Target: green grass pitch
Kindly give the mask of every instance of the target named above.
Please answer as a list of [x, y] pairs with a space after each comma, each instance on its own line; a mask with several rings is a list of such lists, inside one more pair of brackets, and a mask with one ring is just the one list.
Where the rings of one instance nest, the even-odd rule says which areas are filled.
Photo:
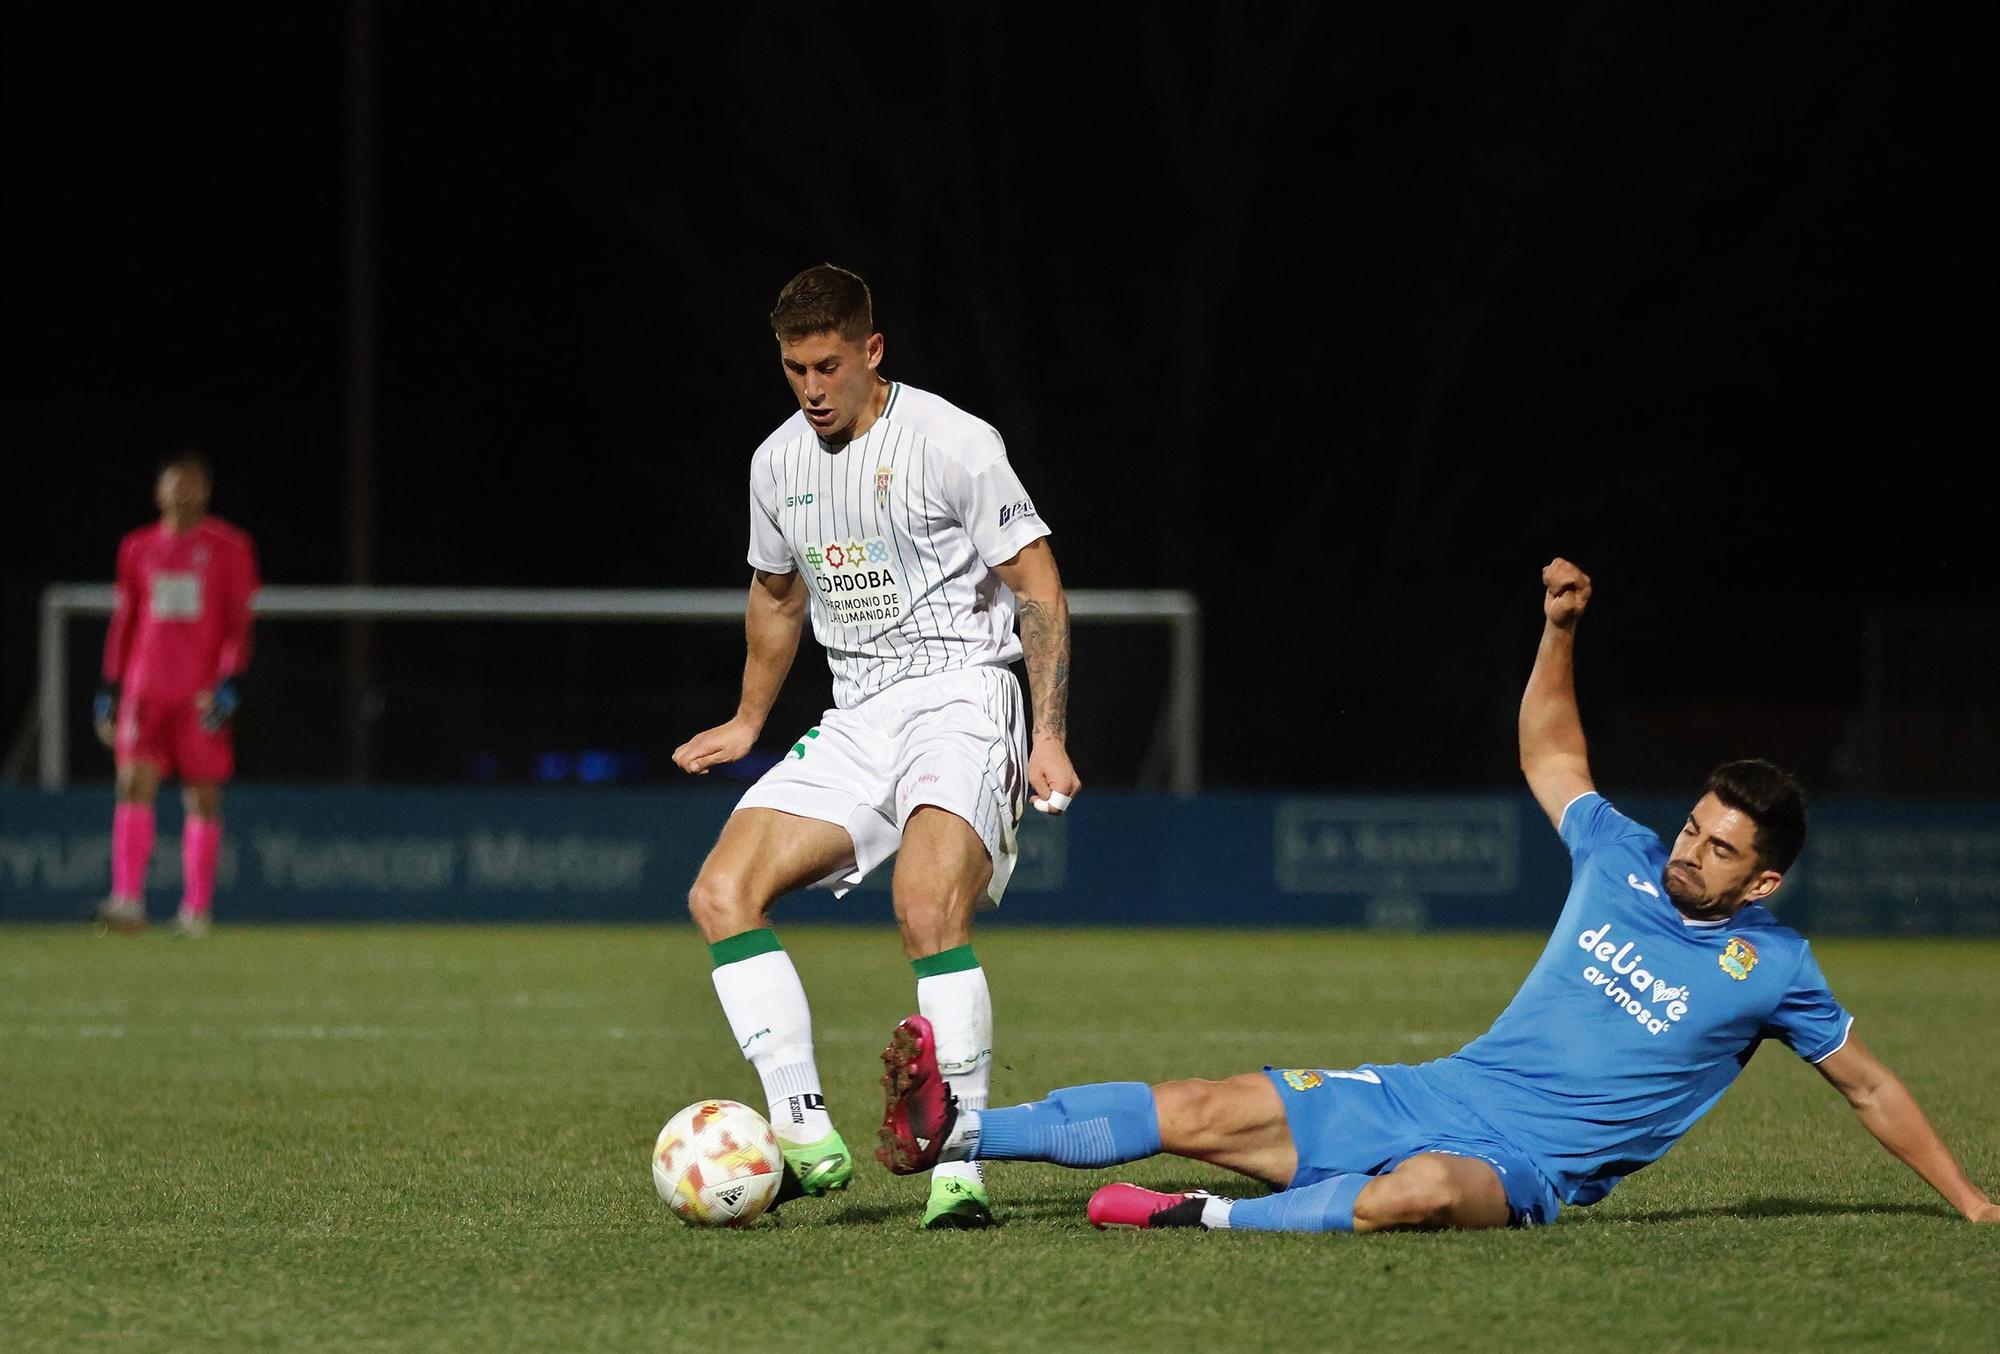
[[[653, 1135], [674, 1109], [707, 1095], [762, 1101], [716, 1010], [703, 947], [689, 929], [237, 929], [192, 944], [18, 926], [0, 929], [0, 1341], [8, 1350], [281, 1349], [1616, 1349], [1623, 1350], [1994, 1349], [2000, 1323], [2000, 1229], [1967, 1225], [1867, 1137], [1832, 1090], [1781, 1047], [1766, 1048], [1719, 1107], [1674, 1152], [1598, 1205], [1536, 1232], [1380, 1237], [1095, 1233], [1082, 1216], [1091, 1189], [1120, 1176], [1159, 1186], [1217, 1186], [1226, 1174], [1168, 1158], [1098, 1173], [1002, 1163], [990, 1175], [1004, 1226], [988, 1233], [921, 1234], [922, 1181], [893, 1179], [867, 1158], [845, 1196], [790, 1205], [779, 1220], [737, 1233], [686, 1229], [655, 1198], [647, 1166]], [[1427, 1060], [1483, 1030], [1531, 964], [1540, 936], [991, 930], [976, 939], [997, 996], [996, 1104], [1082, 1081], [1229, 1074], [1257, 1066]], [[2000, 1188], [2000, 943], [1957, 941], [1832, 941], [1815, 948], [1860, 1033], [1910, 1084], [1976, 1180]], [[879, 1047], [914, 995], [892, 930], [782, 927], [814, 1001], [820, 1059], [836, 1121], [865, 1158], [873, 1148]]]

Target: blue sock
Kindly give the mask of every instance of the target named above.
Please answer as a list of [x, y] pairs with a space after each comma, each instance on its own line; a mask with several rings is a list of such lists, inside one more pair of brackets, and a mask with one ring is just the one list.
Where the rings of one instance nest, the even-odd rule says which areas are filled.
[[1121, 1082], [1057, 1089], [1041, 1101], [1026, 1105], [983, 1111], [975, 1159], [1037, 1160], [1075, 1167], [1099, 1167], [1137, 1160], [1157, 1154], [1161, 1148], [1157, 1112], [1151, 1089], [1142, 1082]]
[[1304, 1232], [1353, 1231], [1355, 1203], [1360, 1193], [1373, 1177], [1357, 1173], [1337, 1175], [1314, 1184], [1263, 1197], [1236, 1201], [1229, 1210], [1229, 1229]]

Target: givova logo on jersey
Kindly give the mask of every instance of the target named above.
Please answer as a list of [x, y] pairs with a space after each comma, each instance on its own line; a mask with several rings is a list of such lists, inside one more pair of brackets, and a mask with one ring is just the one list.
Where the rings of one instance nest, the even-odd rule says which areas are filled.
[[1608, 968], [1593, 964], [1584, 968], [1583, 977], [1651, 1034], [1659, 1035], [1687, 1014], [1689, 992], [1686, 986], [1671, 986], [1643, 967], [1644, 959], [1629, 939], [1621, 945], [1608, 938], [1613, 926], [1607, 922], [1601, 927], [1584, 931], [1578, 938], [1579, 946]]
[[846, 625], [876, 624], [901, 620], [904, 613], [905, 599], [892, 567], [892, 547], [886, 537], [878, 536], [806, 544], [800, 552], [813, 577], [816, 590], [835, 623]]

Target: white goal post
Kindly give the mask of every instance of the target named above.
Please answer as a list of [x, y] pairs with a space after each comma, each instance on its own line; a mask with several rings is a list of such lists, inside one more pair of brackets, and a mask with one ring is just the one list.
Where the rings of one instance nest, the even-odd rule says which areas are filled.
[[[738, 589], [602, 590], [277, 585], [259, 590], [254, 609], [259, 618], [292, 619], [556, 622], [574, 621], [742, 623], [747, 595]], [[1189, 794], [1200, 788], [1201, 672], [1201, 610], [1193, 594], [1176, 590], [1083, 590], [1067, 592], [1072, 621], [1093, 624], [1162, 624], [1169, 629], [1169, 642], [1163, 728], [1166, 743], [1168, 784], [1175, 793]], [[39, 780], [43, 789], [62, 789], [68, 781], [68, 621], [78, 616], [108, 616], [113, 606], [113, 587], [101, 584], [58, 584], [47, 587], [41, 599], [39, 659]]]

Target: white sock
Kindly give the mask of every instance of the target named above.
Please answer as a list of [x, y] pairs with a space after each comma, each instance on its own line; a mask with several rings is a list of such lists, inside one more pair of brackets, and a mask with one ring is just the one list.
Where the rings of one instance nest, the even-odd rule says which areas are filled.
[[[940, 1068], [963, 1110], [982, 1112], [988, 1105], [992, 1056], [993, 1019], [989, 989], [983, 968], [975, 967], [917, 979], [918, 1010], [933, 1024]], [[934, 1178], [956, 1177], [983, 1185], [983, 1170], [976, 1161], [950, 1160], [941, 1162], [933, 1171]]]
[[976, 1152], [981, 1132], [982, 1111], [962, 1108], [940, 1151], [940, 1161], [944, 1163], [965, 1162]]
[[1211, 1197], [1204, 1202], [1201, 1221], [1204, 1228], [1220, 1230], [1230, 1228], [1230, 1214], [1234, 1201], [1230, 1199], [1219, 1197]]
[[810, 1013], [806, 996], [790, 957], [785, 951], [775, 949], [714, 968], [712, 980], [738, 1046], [759, 1074], [768, 1103], [770, 1121], [779, 1139], [790, 1144], [810, 1143], [832, 1132], [813, 1051]]

